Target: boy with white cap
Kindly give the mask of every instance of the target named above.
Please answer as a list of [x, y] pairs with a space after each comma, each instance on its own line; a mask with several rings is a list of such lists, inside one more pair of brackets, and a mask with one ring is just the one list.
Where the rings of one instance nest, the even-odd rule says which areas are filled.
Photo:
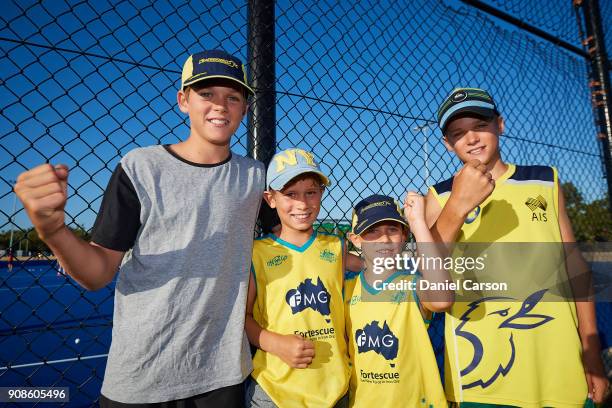
[[343, 281], [345, 252], [343, 240], [338, 236], [315, 231], [313, 227], [318, 215], [325, 186], [330, 184], [328, 178], [320, 169], [311, 153], [300, 149], [289, 149], [276, 154], [270, 163], [267, 173], [267, 190], [263, 195], [269, 205], [277, 210], [281, 223], [280, 229], [256, 241], [253, 250], [252, 268], [247, 305], [246, 329], [250, 342], [258, 348], [253, 360], [253, 379], [247, 391], [247, 406], [260, 407], [346, 407], [349, 374], [345, 334], [343, 299]]

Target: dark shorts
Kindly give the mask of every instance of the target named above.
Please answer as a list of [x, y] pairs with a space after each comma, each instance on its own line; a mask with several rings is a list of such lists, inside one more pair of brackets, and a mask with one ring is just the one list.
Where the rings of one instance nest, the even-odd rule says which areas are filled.
[[103, 408], [215, 408], [219, 407], [228, 408], [244, 408], [244, 385], [241, 383], [236, 385], [226, 387], [211, 391], [184, 399], [158, 403], [124, 403], [113, 401], [102, 395], [100, 397], [100, 407]]

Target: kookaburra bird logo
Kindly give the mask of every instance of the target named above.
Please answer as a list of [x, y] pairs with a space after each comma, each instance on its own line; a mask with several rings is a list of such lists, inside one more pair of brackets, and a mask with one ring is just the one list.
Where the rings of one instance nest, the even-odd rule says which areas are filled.
[[[467, 309], [460, 318], [460, 323], [455, 330], [456, 336], [463, 338], [473, 346], [473, 358], [460, 372], [462, 379], [467, 381], [461, 385], [463, 389], [478, 387], [487, 388], [501, 377], [508, 375], [512, 368], [517, 357], [517, 351], [514, 338], [515, 334], [521, 336], [516, 330], [528, 330], [536, 328], [554, 319], [550, 316], [542, 314], [531, 313], [541, 300], [547, 289], [543, 289], [528, 296], [522, 303], [518, 311], [511, 314], [511, 308], [506, 301], [510, 302], [518, 300], [510, 297], [486, 297], [470, 303]], [[485, 370], [479, 369], [485, 355], [491, 358], [491, 350], [487, 353], [480, 338], [469, 330], [466, 326], [475, 312], [482, 308], [487, 301], [505, 301], [498, 304], [503, 308], [486, 314], [481, 320], [490, 319], [499, 319], [489, 323], [494, 324], [498, 330], [503, 330], [508, 333], [507, 337], [502, 336], [505, 340], [508, 348], [507, 357], [503, 356], [504, 360], [486, 374], [483, 374]], [[498, 323], [500, 317], [504, 319]], [[493, 356], [499, 358], [501, 356]]]

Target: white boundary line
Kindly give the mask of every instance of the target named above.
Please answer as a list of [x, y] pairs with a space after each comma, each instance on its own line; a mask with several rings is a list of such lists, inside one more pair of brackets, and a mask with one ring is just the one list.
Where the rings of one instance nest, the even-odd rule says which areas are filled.
[[109, 354], [100, 354], [98, 355], [94, 355], [82, 357], [65, 359], [55, 360], [44, 362], [40, 362], [32, 363], [17, 365], [13, 365], [10, 367], [4, 366], [6, 367], [0, 367], [0, 371], [8, 370], [8, 369], [29, 367], [67, 362], [84, 360], [100, 358], [107, 357]]

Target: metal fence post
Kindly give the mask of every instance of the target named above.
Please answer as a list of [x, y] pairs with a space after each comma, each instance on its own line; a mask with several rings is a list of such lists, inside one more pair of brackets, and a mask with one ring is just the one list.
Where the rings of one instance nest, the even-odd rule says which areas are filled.
[[609, 66], [598, 0], [584, 0], [582, 4], [587, 36], [584, 42], [590, 57], [590, 67], [591, 79], [590, 84], [595, 122], [598, 129], [598, 137], [602, 146], [604, 165], [606, 174], [608, 191], [608, 207], [612, 212], [612, 154], [611, 150], [612, 144], [612, 97], [609, 73]]
[[276, 123], [275, 62], [275, 0], [248, 0], [248, 58], [252, 84], [256, 92], [256, 96], [250, 106], [250, 113], [247, 124], [248, 128], [248, 141], [247, 148], [249, 156], [268, 164], [275, 152], [276, 140]]

